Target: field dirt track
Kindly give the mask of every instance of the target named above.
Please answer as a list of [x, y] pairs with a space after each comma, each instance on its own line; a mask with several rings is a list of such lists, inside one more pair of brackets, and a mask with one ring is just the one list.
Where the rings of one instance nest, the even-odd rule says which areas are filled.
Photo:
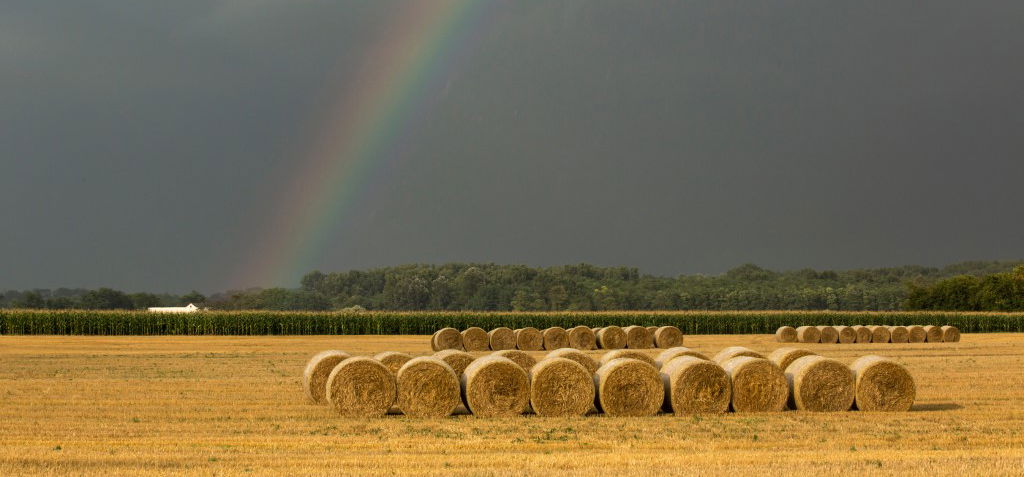
[[[893, 357], [907, 366], [918, 381], [918, 399], [912, 412], [893, 414], [850, 412], [826, 415], [800, 412], [649, 418], [545, 418], [481, 419], [466, 415], [440, 420], [415, 420], [393, 415], [382, 419], [341, 419], [326, 408], [307, 404], [300, 385], [306, 360], [316, 352], [332, 348], [365, 355], [387, 350], [429, 355], [428, 336], [154, 337], [0, 336], [0, 475], [50, 474], [71, 475], [290, 475], [299, 474], [338, 475], [396, 474], [471, 475], [545, 474], [614, 475], [714, 474], [745, 475], [897, 474], [904, 475], [1024, 475], [1024, 334], [965, 334], [960, 343], [800, 345], [847, 363], [866, 353]], [[726, 346], [743, 345], [766, 354], [782, 345], [768, 335], [687, 336], [684, 344], [710, 356]]]

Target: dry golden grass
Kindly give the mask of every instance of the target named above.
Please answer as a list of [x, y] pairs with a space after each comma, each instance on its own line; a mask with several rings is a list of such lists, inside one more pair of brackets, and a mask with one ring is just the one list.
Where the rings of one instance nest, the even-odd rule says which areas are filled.
[[[327, 348], [367, 356], [390, 349], [418, 356], [429, 354], [429, 336], [301, 337], [0, 337], [0, 475], [167, 475], [356, 475], [496, 475], [519, 474], [656, 475], [673, 474], [746, 475], [758, 472], [767, 475], [1021, 475], [1024, 466], [1024, 334], [966, 334], [959, 343], [799, 345], [847, 364], [860, 355], [877, 354], [895, 358], [912, 372], [918, 383], [918, 399], [912, 412], [880, 415], [856, 412], [823, 415], [799, 412], [639, 418], [537, 418], [481, 419], [463, 415], [439, 420], [417, 420], [394, 415], [378, 419], [343, 419], [326, 407], [307, 404], [300, 381], [308, 357]], [[773, 335], [741, 336], [687, 336], [687, 346], [711, 356], [727, 346], [742, 345], [766, 355], [779, 346]]]

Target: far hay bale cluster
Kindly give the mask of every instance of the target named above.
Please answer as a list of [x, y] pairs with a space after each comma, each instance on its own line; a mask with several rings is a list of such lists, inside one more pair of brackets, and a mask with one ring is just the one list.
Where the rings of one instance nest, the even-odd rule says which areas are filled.
[[431, 338], [431, 348], [434, 352], [445, 350], [476, 351], [489, 351], [512, 350], [531, 351], [552, 350], [570, 348], [580, 350], [613, 349], [633, 349], [670, 348], [682, 346], [684, 337], [681, 331], [675, 326], [653, 326], [649, 327], [633, 326], [621, 327], [612, 325], [594, 329], [584, 326], [578, 326], [567, 329], [560, 327], [551, 327], [541, 330], [531, 327], [513, 329], [501, 327], [488, 331], [478, 327], [471, 327], [461, 331], [451, 328], [444, 328], [435, 332]]
[[954, 326], [922, 326], [918, 325], [906, 326], [865, 326], [861, 325], [849, 326], [835, 325], [837, 326], [803, 326], [796, 328], [789, 326], [782, 326], [775, 332], [776, 340], [783, 343], [823, 343], [827, 344], [838, 343], [842, 344], [861, 343], [941, 343], [958, 342], [960, 338], [960, 331]]

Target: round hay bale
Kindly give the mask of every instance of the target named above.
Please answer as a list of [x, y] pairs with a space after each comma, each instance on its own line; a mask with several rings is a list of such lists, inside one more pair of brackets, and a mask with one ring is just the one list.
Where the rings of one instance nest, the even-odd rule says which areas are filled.
[[537, 360], [524, 351], [518, 350], [503, 350], [491, 353], [491, 356], [499, 356], [507, 358], [511, 360], [522, 367], [528, 374], [536, 364]]
[[412, 356], [405, 353], [391, 351], [387, 351], [376, 354], [373, 358], [386, 366], [393, 373], [397, 374], [401, 367], [410, 360], [413, 359]]
[[851, 326], [856, 334], [856, 343], [868, 343], [872, 342], [872, 332], [868, 327], [860, 325]]
[[660, 369], [669, 362], [678, 357], [685, 356], [690, 356], [698, 359], [707, 360], [709, 359], [703, 354], [689, 348], [680, 346], [667, 349], [661, 352], [655, 359], [655, 366]]
[[782, 348], [779, 348], [772, 352], [768, 357], [768, 359], [778, 366], [784, 373], [788, 369], [789, 365], [798, 359], [807, 356], [816, 356], [817, 354], [811, 351], [805, 349], [786, 347]]
[[684, 335], [676, 326], [663, 326], [662, 327], [658, 327], [654, 334], [654, 340], [656, 348], [661, 348], [668, 349], [682, 346], [684, 341]]
[[839, 338], [838, 330], [831, 326], [817, 326], [820, 333], [820, 342], [827, 344], [833, 344], [838, 342]]
[[486, 351], [490, 350], [489, 337], [487, 331], [479, 327], [470, 327], [463, 331], [462, 333], [463, 344], [465, 351]]
[[596, 335], [598, 348], [611, 350], [616, 349], [623, 349], [626, 345], [626, 334], [621, 327], [612, 325], [607, 327], [601, 328]]
[[785, 371], [790, 393], [789, 404], [791, 409], [816, 412], [841, 412], [850, 410], [854, 402], [855, 377], [851, 369], [839, 361], [819, 356], [809, 355], [795, 360]]
[[762, 354], [748, 348], [740, 346], [732, 346], [734, 347], [729, 347], [722, 350], [714, 357], [713, 361], [721, 364], [735, 357], [742, 356], [757, 358], [766, 358]]
[[577, 326], [567, 330], [567, 336], [569, 347], [579, 350], [590, 350], [596, 348], [596, 337], [591, 329], [584, 326]]
[[434, 354], [433, 357], [440, 359], [449, 365], [455, 372], [457, 376], [461, 376], [464, 372], [467, 366], [476, 359], [474, 356], [466, 352], [457, 350], [444, 350]]
[[798, 341], [798, 337], [797, 330], [790, 326], [783, 326], [778, 328], [775, 334], [777, 341], [783, 343], [794, 343]]
[[538, 329], [531, 327], [527, 327], [514, 331], [517, 349], [527, 351], [537, 351], [542, 349], [544, 341], [543, 335]]
[[857, 335], [855, 330], [851, 327], [847, 326], [833, 326], [832, 328], [836, 330], [838, 338], [838, 342], [841, 344], [850, 344], [855, 343], [857, 339]]
[[954, 326], [948, 325], [946, 326], [942, 326], [941, 328], [943, 335], [942, 342], [959, 342], [961, 334], [958, 328]]
[[569, 343], [568, 334], [564, 328], [558, 327], [549, 327], [543, 331], [543, 348], [546, 350], [551, 350], [569, 347]]
[[549, 417], [581, 416], [586, 414], [593, 406], [595, 395], [593, 374], [582, 365], [574, 360], [556, 357], [544, 359], [534, 367], [530, 375], [530, 404], [537, 415]]
[[651, 349], [653, 338], [648, 333], [647, 329], [644, 327], [634, 325], [623, 328], [623, 330], [626, 334], [626, 347], [632, 349]]
[[397, 388], [397, 406], [405, 416], [420, 418], [438, 418], [450, 416], [461, 403], [461, 392], [460, 381], [452, 367], [442, 360], [434, 357], [417, 357], [404, 364], [399, 370], [396, 376]]
[[870, 326], [868, 327], [871, 332], [872, 337], [871, 338], [872, 343], [890, 343], [890, 331], [888, 327], [884, 326]]
[[307, 398], [314, 403], [319, 404], [325, 404], [328, 402], [326, 396], [326, 384], [331, 372], [340, 362], [351, 357], [347, 352], [336, 350], [327, 350], [314, 355], [309, 361], [304, 371], [303, 378], [303, 387]]
[[923, 326], [917, 325], [907, 326], [908, 334], [908, 343], [924, 343], [927, 338], [927, 333]]
[[397, 395], [396, 377], [385, 365], [371, 358], [359, 356], [346, 359], [337, 365], [329, 376], [326, 387], [328, 400], [333, 408], [344, 417], [383, 417], [395, 403]]
[[467, 367], [461, 378], [462, 399], [467, 409], [477, 417], [510, 417], [520, 415], [529, 404], [529, 377], [526, 371], [519, 365], [507, 358], [491, 355], [476, 360]]
[[506, 327], [500, 327], [492, 330], [488, 333], [490, 349], [497, 351], [499, 350], [516, 349], [516, 340], [515, 333], [510, 329]]
[[928, 325], [923, 327], [926, 337], [926, 342], [933, 343], [942, 342], [943, 333], [941, 327], [930, 325]]
[[561, 348], [563, 349], [554, 350], [548, 353], [544, 359], [561, 358], [569, 359], [575, 361], [580, 364], [592, 375], [599, 367], [599, 363], [590, 356], [574, 348]]
[[619, 349], [604, 353], [600, 359], [600, 363], [603, 365], [615, 359], [625, 358], [636, 359], [644, 362], [656, 368], [656, 362], [652, 357], [645, 353], [640, 351], [628, 349]]
[[701, 413], [723, 413], [728, 411], [731, 399], [732, 385], [729, 375], [716, 363], [691, 356], [679, 356], [669, 361], [661, 368], [660, 375], [662, 379], [665, 396], [662, 410], [678, 415]]
[[801, 326], [796, 328], [799, 342], [802, 343], [820, 343], [820, 332], [817, 327], [811, 326]]
[[431, 342], [433, 352], [449, 349], [453, 349], [460, 350], [464, 349], [462, 338], [462, 334], [457, 330], [453, 328], [444, 328], [434, 333]]
[[909, 332], [907, 328], [902, 326], [890, 326], [888, 327], [890, 334], [890, 341], [893, 343], [909, 343]]
[[662, 406], [665, 396], [663, 383], [658, 372], [652, 365], [640, 360], [628, 358], [618, 358], [603, 364], [593, 376], [596, 390], [595, 404], [598, 410], [610, 416], [631, 416], [635, 417], [655, 415]]
[[733, 385], [732, 391], [731, 408], [736, 412], [777, 412], [785, 409], [789, 393], [787, 381], [783, 372], [773, 363], [767, 359], [744, 356], [738, 356], [722, 363], [723, 369], [730, 375]]
[[854, 401], [856, 408], [862, 411], [909, 411], [916, 397], [916, 386], [913, 378], [903, 366], [890, 359], [878, 356], [870, 355], [857, 359], [850, 367], [855, 374], [855, 384], [856, 388]]
[[647, 331], [652, 340], [652, 344], [651, 346], [656, 348], [657, 346], [655, 335], [659, 327], [657, 326], [648, 326], [644, 328], [647, 330]]

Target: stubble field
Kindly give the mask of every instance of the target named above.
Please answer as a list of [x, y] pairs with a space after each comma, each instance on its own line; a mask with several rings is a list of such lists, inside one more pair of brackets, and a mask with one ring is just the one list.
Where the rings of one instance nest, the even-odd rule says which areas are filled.
[[[416, 420], [393, 415], [382, 419], [341, 419], [326, 408], [307, 404], [301, 389], [301, 373], [308, 357], [323, 349], [340, 349], [359, 355], [394, 349], [416, 355], [429, 354], [429, 336], [166, 337], [0, 336], [0, 475], [50, 474], [73, 475], [260, 475], [316, 474], [345, 475], [389, 474], [482, 475], [533, 474], [641, 475], [661, 474], [802, 475], [825, 474], [978, 475], [1024, 475], [1024, 333], [966, 334], [960, 343], [804, 345], [820, 354], [847, 362], [867, 353], [894, 357], [907, 366], [918, 381], [918, 400], [912, 412], [896, 414], [850, 412], [835, 414], [785, 413], [641, 418], [547, 418], [481, 419], [466, 415], [440, 420]], [[782, 345], [766, 335], [686, 336], [686, 345], [710, 355], [727, 346], [742, 345], [766, 353]]]

